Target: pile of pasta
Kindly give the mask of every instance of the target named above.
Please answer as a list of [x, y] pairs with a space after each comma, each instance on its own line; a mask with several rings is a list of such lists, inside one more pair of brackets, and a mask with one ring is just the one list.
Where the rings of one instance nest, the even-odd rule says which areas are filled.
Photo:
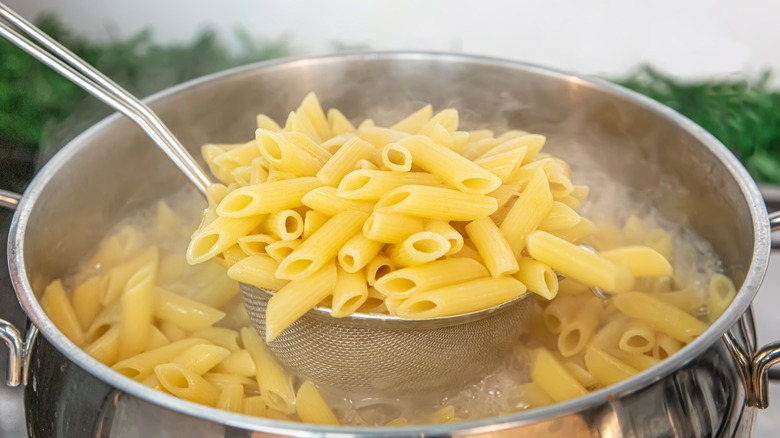
[[[736, 289], [731, 279], [720, 273], [708, 272], [703, 275], [709, 278], [706, 288], [699, 288], [692, 278], [676, 278], [670, 275], [647, 277], [636, 283], [630, 292], [618, 293], [606, 300], [594, 296], [590, 288], [572, 279], [560, 281], [559, 294], [554, 300], [536, 305], [527, 342], [540, 346], [529, 353], [533, 361], [531, 373], [532, 381], [523, 385], [521, 390], [529, 407], [539, 407], [565, 401], [620, 382], [654, 366], [691, 342], [724, 312], [736, 295]], [[676, 245], [670, 233], [661, 228], [650, 226], [636, 216], [630, 216], [622, 227], [610, 222], [599, 224], [594, 234], [585, 241], [603, 253], [617, 248], [640, 244], [651, 246], [669, 259]], [[679, 252], [689, 250], [677, 244]]]
[[355, 128], [341, 112], [331, 108], [326, 115], [313, 92], [289, 116], [283, 129], [267, 116], [259, 116], [255, 138], [245, 144], [205, 145], [202, 152], [213, 174], [227, 185], [214, 185], [209, 194], [210, 204], [187, 250], [188, 261], [194, 264], [217, 258], [229, 267], [228, 275], [239, 282], [274, 291], [266, 312], [266, 337], [269, 342], [314, 306], [331, 306], [333, 317], [345, 317], [357, 312], [387, 313], [406, 319], [421, 319], [470, 313], [511, 301], [529, 291], [551, 300], [557, 294], [557, 273], [615, 293], [630, 290], [636, 277], [671, 275], [671, 267], [663, 256], [647, 246], [633, 246], [596, 254], [575, 244], [594, 232], [594, 224], [574, 211], [588, 194], [588, 188], [572, 184], [570, 166], [561, 159], [542, 153], [545, 137], [514, 130], [495, 137], [491, 130], [459, 131], [458, 111], [448, 108], [434, 114], [430, 104], [388, 127], [377, 126], [369, 118]]
[[161, 200], [150, 223], [145, 220], [138, 225], [127, 225], [102, 240], [93, 256], [85, 260], [68, 279], [52, 281], [45, 289], [40, 303], [54, 324], [73, 342], [103, 364], [131, 379], [181, 399], [234, 412], [288, 421], [301, 421], [320, 424], [339, 424], [314, 383], [306, 381], [295, 385], [293, 378], [276, 360], [259, 335], [251, 327], [239, 296], [239, 285], [227, 276], [224, 268], [216, 264], [193, 267], [187, 264], [182, 249], [175, 250], [165, 249], [171, 244], [188, 238], [181, 235], [182, 230], [193, 230], [165, 202]]
[[[266, 344], [313, 306], [328, 306], [337, 319], [357, 312], [393, 314], [403, 318], [426, 318], [470, 312], [512, 300], [529, 291], [539, 296], [528, 333], [518, 349], [519, 362], [532, 364], [528, 383], [503, 389], [523, 399], [490, 415], [564, 401], [619, 382], [656, 364], [699, 336], [727, 307], [737, 292], [729, 277], [710, 271], [707, 290], [678, 276], [669, 261], [690, 248], [667, 231], [632, 216], [624, 223], [594, 223], [575, 212], [589, 191], [571, 182], [571, 170], [564, 161], [541, 152], [545, 137], [514, 130], [495, 136], [491, 131], [458, 131], [457, 111], [447, 109], [435, 114], [428, 105], [386, 129], [366, 120], [356, 128], [334, 108], [325, 115], [314, 95], [308, 95], [282, 128], [261, 114], [255, 141], [234, 145], [206, 145], [202, 150], [213, 174], [225, 183], [209, 188], [209, 205], [198, 227], [164, 201], [120, 225], [68, 277], [51, 282], [42, 293], [40, 303], [57, 328], [90, 355], [128, 378], [181, 399], [249, 415], [322, 424], [351, 422], [314, 383], [299, 380], [278, 363]], [[268, 339], [262, 339], [252, 328], [240, 297], [237, 281], [275, 291], [268, 308]], [[476, 417], [451, 399], [376, 425], [450, 422]], [[594, 297], [592, 287], [608, 292], [608, 299]]]

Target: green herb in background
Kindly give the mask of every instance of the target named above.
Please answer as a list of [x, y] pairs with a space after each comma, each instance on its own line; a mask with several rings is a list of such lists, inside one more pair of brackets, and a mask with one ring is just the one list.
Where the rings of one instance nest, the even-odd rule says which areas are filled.
[[674, 79], [649, 67], [643, 67], [629, 77], [615, 82], [646, 95], [682, 113], [711, 133], [733, 151], [757, 181], [780, 184], [780, 91], [772, 89], [768, 72], [755, 79], [740, 78], [697, 81], [682, 81]]
[[[104, 43], [91, 42], [76, 36], [62, 26], [59, 20], [51, 16], [43, 16], [36, 22], [40, 28], [135, 95], [145, 96], [183, 81], [227, 68], [252, 62], [286, 55], [289, 51], [287, 39], [264, 42], [253, 41], [246, 32], [237, 32], [241, 50], [236, 54], [230, 52], [214, 33], [207, 30], [202, 32], [189, 44], [163, 46], [155, 43], [149, 31], [143, 31], [123, 41], [115, 40]], [[85, 105], [90, 107], [86, 118], [90, 124], [109, 112], [107, 108], [100, 106], [83, 91], [5, 40], [0, 40], [0, 142], [18, 147], [39, 147], [43, 144], [47, 126], [67, 119]]]

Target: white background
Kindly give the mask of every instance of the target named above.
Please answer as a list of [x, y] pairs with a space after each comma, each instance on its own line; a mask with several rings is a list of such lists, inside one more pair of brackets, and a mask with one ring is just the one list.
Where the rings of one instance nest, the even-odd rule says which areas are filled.
[[[70, 28], [87, 37], [104, 40], [114, 36], [127, 37], [145, 28], [151, 28], [158, 42], [187, 42], [200, 29], [209, 26], [228, 38], [238, 26], [244, 28], [256, 37], [270, 39], [289, 36], [296, 54], [332, 52], [335, 43], [366, 46], [377, 50], [406, 49], [462, 52], [523, 60], [581, 73], [620, 75], [641, 63], [649, 63], [667, 72], [686, 77], [754, 74], [766, 68], [780, 70], [780, 2], [768, 0], [638, 0], [544, 1], [452, 0], [448, 1], [398, 0], [349, 1], [345, 0], [278, 2], [241, 0], [121, 0], [6, 0], [6, 4], [31, 19], [43, 10], [55, 11]], [[770, 273], [757, 301], [757, 316], [762, 343], [780, 339], [780, 325], [772, 309], [780, 309], [780, 296], [774, 293], [780, 285], [780, 257], [774, 255]], [[760, 415], [756, 433], [762, 437], [774, 436], [780, 429], [780, 391], [774, 387], [772, 409]]]
[[780, 26], [776, 25], [780, 12], [780, 2], [769, 0], [641, 0], [539, 1], [459, 0], [441, 1], [415, 0], [321, 1], [311, 0], [283, 1], [221, 0], [7, 0], [7, 4], [27, 17], [33, 17], [43, 9], [55, 11], [74, 29], [78, 29], [86, 36], [105, 39], [113, 32], [126, 37], [144, 28], [152, 27], [159, 42], [186, 41], [199, 29], [209, 26], [228, 36], [239, 26], [256, 36], [269, 38], [290, 35], [297, 53], [319, 53], [332, 51], [333, 42], [367, 45], [374, 49], [413, 49], [463, 52], [524, 60], [583, 73], [620, 74], [640, 63], [650, 63], [664, 70], [687, 77], [711, 74], [754, 73], [766, 67], [780, 68]]

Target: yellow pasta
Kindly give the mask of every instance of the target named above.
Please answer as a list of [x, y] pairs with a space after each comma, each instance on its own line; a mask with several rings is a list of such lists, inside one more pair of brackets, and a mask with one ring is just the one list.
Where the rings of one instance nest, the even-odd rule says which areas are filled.
[[639, 371], [643, 371], [652, 367], [660, 363], [660, 360], [651, 356], [640, 354], [635, 354], [627, 353], [624, 351], [612, 349], [614, 350], [604, 350], [609, 354], [627, 365]]
[[531, 374], [534, 382], [555, 402], [561, 402], [575, 398], [587, 394], [587, 390], [572, 376], [560, 362], [558, 362], [550, 352], [542, 348], [535, 350]]
[[636, 292], [615, 295], [612, 299], [614, 303], [620, 311], [630, 317], [646, 322], [659, 331], [681, 342], [690, 343], [707, 329], [707, 325], [687, 313], [648, 294]]
[[499, 226], [515, 257], [519, 257], [525, 246], [525, 240], [529, 233], [536, 229], [552, 207], [552, 198], [546, 176], [543, 171], [537, 171], [511, 208]]
[[394, 262], [398, 265], [418, 265], [431, 262], [445, 255], [450, 249], [450, 243], [445, 237], [437, 233], [427, 231], [423, 231], [411, 235], [398, 244], [394, 244], [389, 246], [386, 251], [386, 255]]
[[345, 176], [354, 169], [360, 159], [372, 159], [376, 152], [373, 146], [369, 143], [357, 137], [354, 137], [349, 140], [333, 154], [332, 158], [326, 162], [316, 175], [319, 180], [326, 185], [336, 187]]
[[327, 116], [330, 128], [331, 128], [331, 133], [335, 136], [353, 132], [355, 131], [355, 128], [343, 114], [337, 109], [332, 108], [328, 110]]
[[634, 278], [628, 270], [623, 271], [616, 265], [597, 254], [592, 253], [585, 249], [542, 231], [535, 231], [528, 235], [527, 240], [528, 252], [532, 258], [548, 265], [558, 272], [566, 276], [590, 286], [599, 287], [607, 291], [618, 292], [630, 289], [633, 285]]
[[549, 266], [527, 257], [523, 257], [518, 262], [518, 271], [512, 275], [527, 287], [529, 292], [533, 292], [543, 297], [548, 300], [555, 298], [558, 292], [559, 286], [557, 275]]
[[663, 333], [657, 334], [656, 342], [652, 350], [652, 357], [662, 360], [667, 358], [681, 349], [683, 345], [680, 341]]
[[387, 144], [397, 141], [410, 135], [406, 132], [395, 130], [391, 128], [387, 128], [376, 126], [362, 126], [358, 128], [358, 134], [360, 138], [370, 143], [375, 147], [380, 148]]
[[268, 234], [250, 234], [250, 235], [239, 237], [238, 242], [239, 248], [248, 256], [261, 255], [266, 254], [266, 249], [267, 245], [276, 242], [277, 238]]
[[491, 219], [486, 217], [475, 220], [468, 224], [465, 228], [468, 235], [494, 279], [495, 278], [514, 273], [519, 270], [518, 263], [509, 244], [502, 234], [500, 230]]
[[[276, 169], [283, 172], [288, 172], [296, 176], [303, 177], [316, 175], [323, 166], [324, 162], [317, 157], [311, 154], [307, 149], [305, 144], [298, 138], [298, 142], [293, 141], [292, 137], [261, 129], [256, 130], [257, 143], [264, 158]], [[295, 114], [291, 112], [291, 117]]]
[[380, 155], [382, 166], [388, 170], [395, 172], [407, 172], [411, 170], [412, 166], [412, 156], [408, 149], [401, 145], [396, 143], [389, 143], [382, 147]]
[[307, 119], [316, 132], [319, 138], [326, 140], [332, 137], [332, 134], [328, 120], [315, 93], [311, 92], [304, 97], [301, 104], [296, 110], [297, 114]]
[[412, 136], [397, 141], [408, 150], [412, 156], [414, 164], [437, 176], [453, 187], [463, 191], [478, 194], [485, 194], [493, 191], [502, 183], [501, 179], [473, 162], [444, 147], [438, 145], [426, 137], [418, 136]]
[[554, 201], [548, 214], [539, 224], [538, 229], [545, 231], [567, 230], [577, 225], [581, 221], [581, 217], [573, 209], [558, 201]]
[[357, 309], [361, 307], [368, 297], [368, 288], [365, 273], [361, 270], [353, 272], [348, 272], [337, 266], [337, 279], [334, 287], [331, 308], [331, 315], [334, 317], [345, 317], [354, 313]]
[[323, 184], [314, 177], [303, 177], [269, 182], [244, 187], [229, 193], [218, 205], [217, 212], [221, 218], [247, 218], [270, 213], [286, 209], [293, 209], [305, 204], [301, 201], [305, 195]]
[[280, 263], [275, 273], [276, 278], [291, 280], [301, 279], [316, 271], [335, 258], [341, 248], [355, 233], [361, 229], [367, 217], [365, 213], [353, 210], [347, 210], [333, 217], [308, 239], [306, 240]]
[[277, 361], [258, 334], [252, 328], [242, 328], [241, 337], [244, 347], [249, 351], [257, 366], [258, 372], [256, 376], [261, 395], [267, 406], [281, 412], [290, 414], [295, 412], [295, 395], [292, 378]]
[[650, 352], [656, 344], [656, 336], [655, 332], [650, 326], [645, 323], [640, 321], [632, 320], [623, 328], [624, 332], [619, 341], [618, 345], [619, 349], [628, 353], [637, 354], [644, 354]]
[[403, 119], [391, 126], [392, 129], [406, 132], [412, 134], [418, 133], [428, 121], [430, 121], [433, 115], [432, 105], [425, 105], [420, 109], [409, 115]]
[[257, 372], [256, 365], [249, 352], [243, 349], [241, 350], [237, 350], [232, 352], [214, 367], [212, 371], [219, 373], [223, 373], [248, 377], [255, 376]]
[[185, 400], [210, 406], [214, 406], [218, 400], [220, 392], [217, 388], [198, 375], [180, 365], [174, 364], [162, 364], [155, 367], [155, 373], [161, 384], [164, 388], [172, 394]]
[[215, 405], [218, 409], [222, 409], [231, 412], [243, 413], [244, 391], [244, 387], [239, 384], [230, 384], [223, 387]]
[[120, 317], [119, 354], [122, 359], [132, 356], [144, 351], [151, 333], [155, 299], [154, 294], [154, 285], [156, 278], [157, 263], [153, 263], [144, 266], [135, 273], [128, 281], [125, 290], [120, 299], [121, 312]]
[[399, 243], [403, 241], [411, 235], [423, 231], [425, 227], [424, 219], [403, 214], [375, 212], [368, 217], [363, 226], [362, 230], [364, 235], [368, 238], [377, 242], [390, 243]]
[[267, 255], [249, 256], [248, 257], [234, 264], [227, 272], [228, 276], [232, 279], [236, 281], [272, 291], [277, 290], [286, 285], [290, 281], [278, 279], [274, 274], [278, 266], [278, 262]]
[[630, 378], [637, 374], [637, 370], [627, 365], [604, 351], [594, 347], [589, 347], [584, 357], [585, 362], [588, 370], [599, 383], [604, 386], [608, 386]]
[[95, 340], [84, 348], [85, 352], [106, 366], [112, 366], [118, 360], [119, 350], [119, 327], [112, 327]]
[[412, 294], [396, 311], [399, 316], [410, 319], [421, 319], [467, 313], [485, 309], [517, 298], [524, 294], [526, 289], [522, 283], [510, 277], [500, 278], [481, 278], [470, 281]]
[[153, 310], [154, 317], [164, 321], [169, 322], [182, 329], [189, 331], [201, 329], [212, 325], [225, 317], [225, 313], [212, 307], [165, 290], [156, 286], [155, 290], [156, 298]]
[[314, 384], [309, 381], [305, 381], [298, 390], [296, 398], [296, 406], [297, 412], [302, 421], [315, 424], [334, 425], [339, 425], [338, 420], [318, 391]]
[[94, 276], [87, 279], [74, 289], [72, 297], [74, 313], [82, 330], [87, 330], [101, 311], [101, 298], [104, 294], [107, 286], [107, 279], [102, 276]]
[[446, 221], [436, 220], [429, 220], [425, 225], [425, 231], [432, 232], [440, 235], [446, 239], [449, 242], [450, 248], [444, 255], [451, 255], [460, 252], [463, 247], [464, 243], [463, 235], [459, 232]]
[[483, 264], [469, 258], [448, 258], [423, 265], [406, 267], [402, 269], [395, 270], [381, 277], [374, 283], [374, 287], [383, 294], [389, 297], [406, 297], [416, 292], [434, 289], [441, 287], [464, 282], [482, 277], [487, 277], [489, 273]]
[[299, 213], [294, 210], [288, 209], [272, 213], [267, 216], [263, 224], [264, 229], [270, 234], [281, 240], [288, 241], [294, 240], [300, 237], [303, 232], [303, 219]]
[[193, 337], [204, 339], [214, 344], [234, 352], [241, 349], [238, 343], [239, 332], [231, 329], [220, 327], [213, 327], [213, 326], [194, 331], [192, 334]]
[[292, 281], [277, 291], [269, 300], [266, 315], [266, 338], [269, 342], [273, 340], [283, 331], [301, 316], [315, 306], [332, 293], [336, 282], [336, 273], [335, 264], [331, 261], [325, 264], [312, 274], [301, 279]]
[[230, 355], [230, 351], [225, 348], [205, 343], [193, 345], [180, 353], [170, 360], [170, 363], [180, 365], [190, 371], [200, 376], [209, 371], [225, 359]]
[[270, 244], [266, 246], [266, 254], [274, 260], [280, 262], [301, 245], [302, 241], [300, 238], [295, 240], [285, 241], [278, 241]]
[[337, 196], [337, 189], [333, 187], [321, 187], [312, 190], [303, 197], [302, 202], [306, 207], [323, 214], [332, 217], [347, 210], [356, 210], [368, 213], [373, 209], [373, 203], [364, 201], [349, 200]]
[[261, 417], [266, 417], [268, 409], [266, 404], [263, 400], [261, 396], [245, 397], [243, 403], [243, 412], [247, 415]]
[[424, 218], [465, 221], [472, 220], [491, 215], [497, 208], [497, 199], [475, 193], [462, 192], [445, 188], [415, 185], [406, 185], [393, 190], [382, 196], [375, 206], [375, 212], [382, 212], [402, 214]]
[[282, 129], [274, 120], [267, 116], [263, 114], [258, 114], [256, 117], [256, 124], [258, 129], [264, 129], [274, 131], [278, 131]]
[[577, 307], [577, 311], [561, 324], [561, 330], [558, 339], [558, 349], [562, 356], [569, 358], [583, 351], [586, 347], [595, 333], [603, 311], [603, 305], [599, 299], [594, 297], [587, 297], [583, 300], [578, 299]]
[[493, 155], [484, 156], [474, 161], [478, 165], [501, 179], [505, 183], [508, 181], [512, 174], [521, 164], [527, 152], [527, 148], [522, 147], [513, 149]]
[[600, 252], [601, 256], [614, 263], [626, 266], [633, 275], [637, 277], [647, 277], [668, 276], [672, 275], [672, 266], [663, 255], [648, 247], [642, 246], [628, 246]]
[[369, 286], [374, 286], [378, 280], [395, 270], [398, 266], [388, 257], [380, 254], [374, 258], [366, 265], [365, 270], [367, 278], [367, 282]]
[[75, 312], [63, 286], [60, 280], [56, 280], [48, 285], [41, 299], [41, 306], [55, 325], [59, 328], [62, 333], [75, 344], [80, 346], [85, 343], [85, 336]]
[[198, 263], [206, 261], [216, 256], [221, 252], [238, 243], [238, 238], [247, 234], [258, 226], [263, 220], [263, 216], [248, 216], [250, 217], [236, 218], [218, 217], [213, 221], [198, 229], [193, 236], [187, 251], [187, 260], [191, 263]]
[[727, 276], [720, 274], [714, 274], [711, 279], [708, 290], [708, 297], [707, 301], [709, 313], [709, 321], [714, 322], [722, 315], [733, 300], [736, 295], [736, 289], [733, 282]]
[[141, 381], [154, 371], [154, 367], [160, 364], [167, 363], [187, 349], [194, 345], [206, 342], [205, 340], [194, 338], [189, 338], [176, 341], [156, 349], [146, 351], [137, 355], [118, 362], [112, 366], [114, 370], [130, 378]]
[[384, 194], [393, 189], [401, 186], [412, 185], [429, 185], [433, 186], [440, 185], [441, 181], [439, 177], [423, 172], [396, 172], [377, 170], [354, 170], [343, 177], [337, 188], [337, 196], [348, 199], [371, 201], [380, 199]]
[[[337, 255], [339, 266], [347, 272], [352, 273], [356, 272], [362, 269], [379, 254], [383, 247], [382, 243], [378, 241], [369, 239], [361, 230], [354, 235], [342, 246]], [[364, 229], [368, 222], [369, 218], [364, 225]]]

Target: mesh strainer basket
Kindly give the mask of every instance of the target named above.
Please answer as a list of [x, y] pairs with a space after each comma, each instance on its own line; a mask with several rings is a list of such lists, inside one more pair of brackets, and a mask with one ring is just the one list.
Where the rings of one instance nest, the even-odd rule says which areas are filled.
[[[358, 314], [345, 318], [331, 318], [328, 309], [312, 309], [267, 345], [281, 362], [299, 376], [329, 388], [361, 394], [392, 396], [458, 387], [485, 376], [501, 364], [511, 352], [514, 344], [527, 325], [535, 301], [529, 293], [515, 300], [487, 310], [463, 315], [423, 320], [405, 320], [394, 316], [370, 314]], [[266, 307], [272, 292], [242, 283], [241, 288], [244, 304], [254, 327], [265, 339], [265, 321]]]

